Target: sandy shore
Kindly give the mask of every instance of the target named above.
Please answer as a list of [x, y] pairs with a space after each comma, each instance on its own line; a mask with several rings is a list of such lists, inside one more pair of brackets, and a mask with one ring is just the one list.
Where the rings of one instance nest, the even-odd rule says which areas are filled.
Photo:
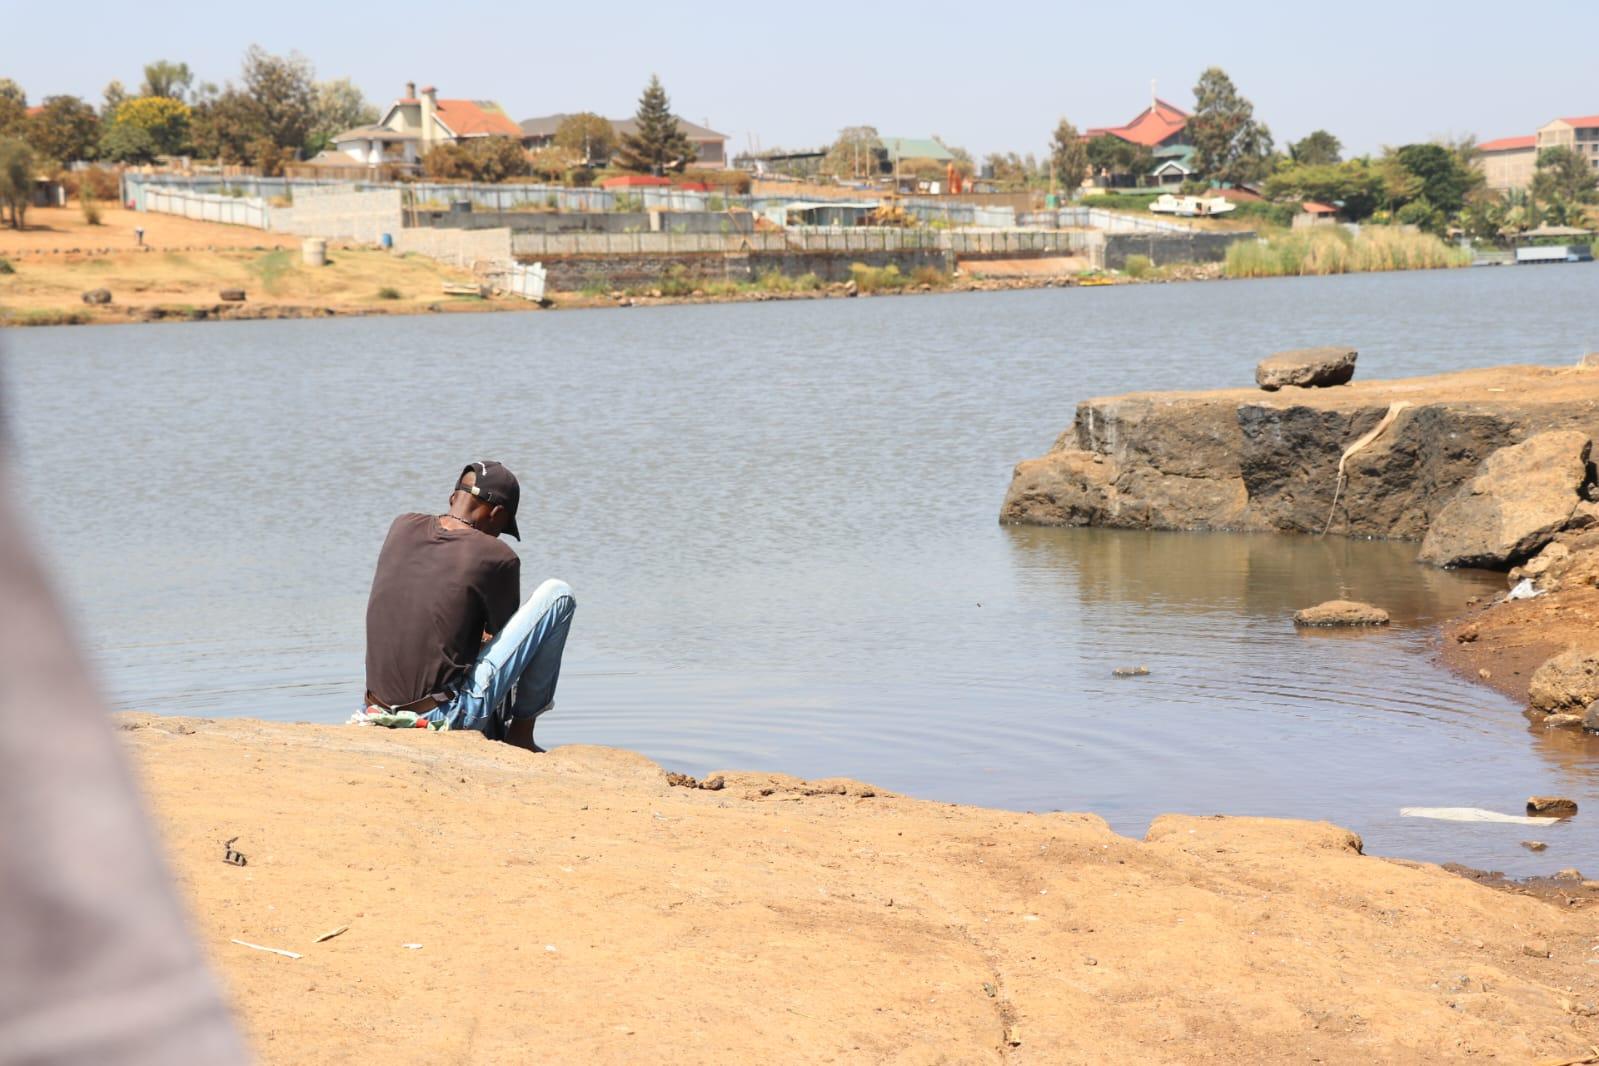
[[[671, 786], [659, 767], [627, 751], [570, 746], [539, 757], [466, 735], [119, 715], [204, 943], [266, 1062], [628, 1062], [678, 1056], [734, 1062], [1401, 1062], [1574, 1060], [1599, 1040], [1599, 971], [1592, 912], [1495, 891], [1434, 867], [1361, 856], [1355, 835], [1324, 823], [1164, 816], [1141, 842], [1115, 835], [1094, 815], [1020, 814], [904, 799], [855, 783], [727, 772], [720, 791]], [[248, 866], [223, 863], [223, 842], [233, 837]], [[293, 960], [231, 943], [235, 939], [301, 953]]]

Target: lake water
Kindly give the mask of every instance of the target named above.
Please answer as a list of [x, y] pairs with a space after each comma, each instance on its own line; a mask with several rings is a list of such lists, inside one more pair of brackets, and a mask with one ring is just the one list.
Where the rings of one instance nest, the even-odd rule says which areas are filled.
[[[1085, 397], [1130, 390], [1250, 384], [1256, 359], [1279, 348], [1338, 342], [1358, 346], [1363, 379], [1513, 362], [1565, 363], [1599, 347], [1595, 266], [580, 312], [19, 330], [5, 334], [5, 390], [23, 501], [117, 707], [339, 723], [361, 700], [364, 604], [375, 553], [395, 512], [443, 509], [455, 473], [471, 457], [500, 457], [523, 477], [524, 591], [550, 573], [572, 582], [580, 600], [556, 709], [540, 727], [541, 742], [624, 745], [689, 773], [728, 767], [856, 777], [922, 797], [1037, 810], [1093, 810], [1133, 835], [1164, 810], [1329, 818], [1363, 833], [1372, 851], [1525, 872], [1599, 863], [1599, 838], [1579, 820], [1538, 830], [1400, 819], [1399, 806], [1477, 805], [1516, 812], [1529, 793], [1562, 793], [1599, 812], [1599, 754], [1586, 740], [1533, 734], [1513, 703], [1431, 664], [1428, 629], [1500, 579], [1422, 569], [1409, 545], [1281, 537], [1003, 528], [995, 518], [1014, 461], [1044, 452]], [[1291, 610], [1338, 594], [1372, 599], [1395, 612], [1393, 629], [1354, 637], [1295, 633]], [[1113, 666], [1148, 664], [1150, 677], [1116, 681]], [[1552, 845], [1537, 857], [1517, 845], [1534, 834]]]

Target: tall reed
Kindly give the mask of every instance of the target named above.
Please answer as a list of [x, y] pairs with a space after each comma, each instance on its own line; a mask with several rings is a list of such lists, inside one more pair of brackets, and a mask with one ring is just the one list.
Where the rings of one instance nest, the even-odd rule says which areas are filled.
[[1396, 227], [1366, 226], [1356, 235], [1341, 226], [1325, 226], [1283, 233], [1261, 241], [1237, 242], [1229, 248], [1225, 266], [1225, 276], [1236, 278], [1318, 275], [1469, 266], [1472, 257], [1470, 251], [1452, 247], [1433, 235]]

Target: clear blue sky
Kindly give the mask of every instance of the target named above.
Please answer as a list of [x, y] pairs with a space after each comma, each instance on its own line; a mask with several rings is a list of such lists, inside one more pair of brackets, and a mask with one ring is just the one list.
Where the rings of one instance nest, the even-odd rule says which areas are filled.
[[981, 155], [994, 150], [1043, 151], [1056, 119], [1065, 115], [1080, 127], [1124, 122], [1146, 104], [1153, 78], [1161, 96], [1186, 109], [1197, 74], [1211, 64], [1225, 68], [1281, 144], [1322, 126], [1355, 152], [1442, 135], [1476, 134], [1482, 139], [1528, 133], [1554, 116], [1599, 113], [1599, 86], [1589, 58], [1599, 37], [1599, 2], [1583, 0], [1531, 4], [1355, 2], [1331, 8], [1275, 3], [1110, 4], [954, 3], [818, 5], [668, 2], [524, 3], [355, 2], [282, 0], [232, 6], [173, 2], [42, 4], [4, 1], [0, 73], [22, 83], [31, 100], [66, 92], [98, 101], [105, 83], [115, 78], [136, 89], [143, 62], [158, 58], [186, 61], [206, 81], [233, 78], [247, 44], [307, 55], [321, 78], [349, 76], [379, 105], [398, 95], [407, 80], [438, 85], [441, 95], [498, 99], [515, 120], [560, 111], [595, 110], [616, 118], [631, 113], [650, 72], [660, 73], [678, 113], [729, 134], [732, 148], [817, 145], [846, 125], [871, 124], [887, 135], [934, 135]]

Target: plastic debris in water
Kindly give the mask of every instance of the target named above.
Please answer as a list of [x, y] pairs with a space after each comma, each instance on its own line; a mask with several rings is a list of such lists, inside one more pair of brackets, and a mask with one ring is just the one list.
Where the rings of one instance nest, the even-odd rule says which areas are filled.
[[1400, 815], [1408, 817], [1416, 817], [1463, 822], [1500, 823], [1530, 825], [1549, 825], [1549, 819], [1507, 814], [1479, 808], [1463, 807], [1441, 808], [1417, 807], [1405, 807], [1400, 809]]

